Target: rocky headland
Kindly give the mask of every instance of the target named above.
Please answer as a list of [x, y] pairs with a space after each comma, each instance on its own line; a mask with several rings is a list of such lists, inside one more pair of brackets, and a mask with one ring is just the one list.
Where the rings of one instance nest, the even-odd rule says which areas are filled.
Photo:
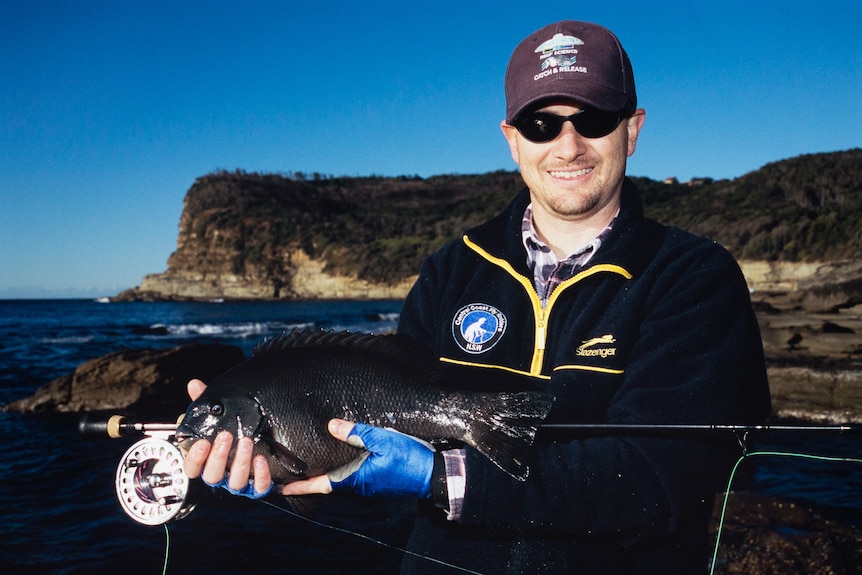
[[[477, 175], [384, 178], [380, 177], [335, 178], [316, 174], [257, 174], [239, 171], [214, 173], [198, 178], [185, 195], [175, 250], [164, 272], [147, 275], [139, 286], [117, 295], [116, 299], [164, 300], [169, 299], [342, 299], [401, 298], [409, 288], [424, 257], [473, 226], [497, 214], [524, 185], [517, 172], [503, 171]], [[741, 262], [752, 284], [769, 284], [818, 300], [791, 302], [833, 309], [845, 303], [828, 304], [829, 292], [813, 286], [822, 271], [834, 276], [833, 264], [844, 270], [862, 251], [862, 148], [840, 152], [802, 156], [767, 165], [737, 179], [715, 181], [703, 178], [684, 184], [635, 178], [647, 216], [718, 241]], [[855, 286], [830, 280], [828, 285], [839, 285], [839, 299]]]

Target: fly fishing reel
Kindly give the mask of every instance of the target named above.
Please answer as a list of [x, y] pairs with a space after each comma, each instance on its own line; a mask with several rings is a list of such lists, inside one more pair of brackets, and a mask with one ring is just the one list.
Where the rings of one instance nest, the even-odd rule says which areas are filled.
[[142, 433], [144, 437], [130, 447], [122, 457], [117, 468], [115, 479], [116, 493], [121, 506], [126, 514], [139, 523], [152, 526], [184, 518], [195, 508], [199, 494], [196, 484], [183, 472], [183, 454], [177, 444], [175, 435], [177, 424], [129, 422], [124, 417], [115, 415], [104, 421], [91, 421], [84, 417], [79, 424], [80, 431], [85, 434], [104, 433], [113, 438]]

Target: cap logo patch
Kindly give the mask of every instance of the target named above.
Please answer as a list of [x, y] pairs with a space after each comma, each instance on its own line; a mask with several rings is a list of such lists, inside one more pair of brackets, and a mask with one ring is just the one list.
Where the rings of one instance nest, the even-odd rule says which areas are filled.
[[[562, 50], [573, 50], [575, 46], [582, 45], [585, 43], [578, 38], [573, 36], [557, 33], [551, 39], [544, 42], [537, 47], [535, 52], [545, 55]], [[574, 53], [578, 53], [575, 49]]]
[[452, 324], [453, 337], [461, 349], [472, 354], [479, 354], [490, 350], [502, 337], [506, 329], [507, 319], [505, 315], [493, 306], [480, 303], [474, 303], [463, 307], [456, 313]]
[[542, 71], [535, 75], [533, 79], [538, 80], [545, 77], [562, 72], [570, 72], [587, 73], [587, 68], [583, 66], [576, 66], [578, 50], [576, 46], [584, 45], [583, 41], [576, 37], [557, 33], [551, 39], [544, 42], [535, 49], [535, 53], [540, 54], [541, 67]]

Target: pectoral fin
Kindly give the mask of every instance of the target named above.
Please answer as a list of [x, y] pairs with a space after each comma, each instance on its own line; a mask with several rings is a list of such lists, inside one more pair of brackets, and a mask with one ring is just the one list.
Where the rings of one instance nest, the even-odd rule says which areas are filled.
[[[307, 463], [283, 445], [270, 438], [261, 438], [261, 442], [265, 444], [269, 450], [271, 455], [270, 460], [276, 462], [291, 475], [295, 477], [305, 477], [309, 467]], [[276, 470], [272, 470], [274, 478], [280, 475]]]

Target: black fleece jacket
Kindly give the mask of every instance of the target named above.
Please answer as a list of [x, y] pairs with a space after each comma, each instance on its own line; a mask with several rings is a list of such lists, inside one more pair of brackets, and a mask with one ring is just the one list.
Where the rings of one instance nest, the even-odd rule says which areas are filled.
[[[644, 218], [641, 202], [630, 179], [624, 182], [620, 213], [610, 235], [585, 269], [556, 289], [543, 309], [534, 288], [521, 239], [521, 219], [530, 197], [524, 189], [503, 213], [427, 259], [402, 311], [399, 330], [428, 345], [444, 365], [450, 386], [465, 389], [542, 389], [556, 397], [548, 422], [667, 423], [749, 423], [762, 421], [771, 411], [761, 340], [745, 281], [735, 260], [716, 243]], [[526, 481], [516, 481], [468, 447], [466, 495], [460, 521], [446, 521], [441, 512], [428, 506], [417, 518], [410, 549], [480, 573], [704, 573], [708, 564], [707, 529], [715, 492], [723, 487], [739, 451], [735, 437], [709, 435], [570, 437], [539, 433], [530, 462], [531, 473]], [[402, 570], [406, 573], [458, 573], [440, 564], [408, 556]]]

